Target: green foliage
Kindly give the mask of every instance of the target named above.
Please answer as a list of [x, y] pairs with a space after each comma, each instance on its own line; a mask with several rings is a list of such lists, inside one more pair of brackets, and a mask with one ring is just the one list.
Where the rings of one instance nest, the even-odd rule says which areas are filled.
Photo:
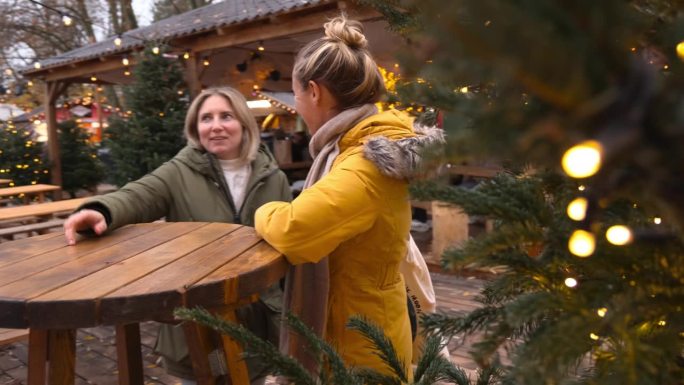
[[149, 50], [145, 50], [141, 55], [133, 73], [136, 82], [124, 89], [126, 110], [131, 112], [130, 116], [110, 118], [109, 127], [106, 132], [105, 146], [110, 149], [113, 163], [113, 182], [120, 186], [130, 181], [138, 179], [175, 155], [186, 144], [182, 134], [187, 101], [180, 96], [179, 91], [185, 87], [181, 69], [177, 60], [166, 58], [162, 55], [155, 55]]
[[[562, 154], [571, 146], [590, 138], [602, 144], [602, 165], [597, 175], [573, 183], [551, 173], [502, 175], [469, 190], [431, 182], [413, 185], [413, 197], [424, 200], [439, 199], [459, 205], [470, 214], [494, 218], [497, 230], [444, 253], [443, 264], [454, 269], [471, 263], [505, 268], [505, 272], [489, 282], [482, 294], [483, 307], [461, 318], [437, 314], [425, 320], [426, 325], [445, 334], [485, 332], [473, 355], [484, 370], [501, 363], [503, 384], [679, 384], [684, 376], [684, 311], [684, 260], [682, 231], [684, 227], [684, 186], [680, 167], [684, 162], [684, 56], [676, 52], [684, 34], [684, 1], [637, 0], [573, 1], [464, 0], [451, 7], [437, 0], [365, 0], [386, 15], [409, 44], [399, 57], [404, 83], [396, 86], [402, 100], [432, 106], [444, 112], [447, 137], [446, 161], [454, 163], [483, 161], [530, 166], [534, 169], [559, 171]], [[578, 258], [568, 252], [568, 236], [579, 227], [596, 234], [596, 251], [588, 258]], [[628, 246], [613, 246], [603, 238], [607, 227], [625, 223], [633, 229], [634, 241]], [[564, 212], [569, 201], [582, 194], [590, 201], [586, 220], [572, 223]], [[571, 276], [580, 283], [572, 289], [563, 281]], [[654, 216], [662, 217], [663, 225], [653, 225]], [[596, 311], [607, 308], [604, 318]]]
[[[378, 356], [382, 358], [391, 374], [383, 373], [368, 368], [358, 367], [347, 367], [333, 347], [316, 335], [302, 322], [291, 314], [286, 314], [287, 325], [295, 332], [305, 337], [313, 354], [319, 358], [320, 372], [315, 375], [310, 373], [295, 360], [288, 356], [281, 354], [276, 347], [254, 335], [243, 326], [223, 320], [202, 309], [178, 308], [174, 313], [177, 319], [194, 321], [225, 334], [239, 342], [243, 347], [245, 356], [256, 356], [270, 367], [270, 374], [286, 377], [293, 383], [299, 384], [336, 385], [360, 385], [364, 384], [395, 385], [407, 384], [424, 385], [433, 384], [439, 381], [447, 381], [462, 385], [470, 385], [471, 381], [462, 369], [458, 368], [439, 354], [442, 347], [440, 337], [435, 335], [428, 337], [425, 342], [424, 353], [418, 364], [411, 382], [406, 380], [405, 369], [397, 357], [396, 352], [387, 338], [377, 326], [362, 318], [352, 317], [347, 326], [363, 334], [377, 351]], [[476, 384], [488, 384], [497, 377], [497, 369], [492, 369], [479, 373]]]
[[33, 130], [31, 125], [16, 126], [13, 124], [3, 122], [0, 126], [0, 179], [10, 179], [16, 186], [40, 183], [48, 181], [48, 167], [44, 162], [44, 143], [36, 141], [37, 135]]
[[[596, 251], [590, 258], [579, 258], [568, 252], [567, 239], [577, 225], [564, 214], [567, 204], [576, 196], [577, 184], [552, 173], [536, 175], [519, 176], [502, 174], [471, 189], [430, 182], [418, 183], [412, 187], [412, 194], [419, 199], [435, 198], [457, 204], [471, 215], [486, 214], [497, 223], [495, 231], [469, 241], [462, 248], [448, 250], [443, 256], [444, 264], [452, 269], [473, 264], [485, 267], [505, 266], [506, 270], [489, 281], [481, 294], [483, 307], [463, 317], [428, 316], [424, 324], [428, 330], [438, 329], [446, 335], [482, 333], [484, 337], [475, 345], [474, 358], [484, 367], [501, 360], [500, 353], [506, 351], [510, 362], [503, 371], [504, 383], [531, 385], [555, 383], [602, 384], [675, 384], [684, 377], [684, 367], [681, 362], [684, 345], [681, 336], [684, 319], [684, 244], [681, 239], [662, 232], [663, 225], [656, 225], [643, 209], [625, 200], [608, 201], [593, 225], [598, 235], [614, 224], [627, 224], [634, 229], [637, 241], [627, 247], [612, 245], [603, 238], [598, 238]], [[578, 285], [572, 288], [565, 285], [566, 278], [576, 278]], [[606, 314], [602, 318], [597, 311], [606, 308]]]
[[97, 156], [97, 149], [89, 140], [89, 136], [85, 131], [78, 127], [75, 121], [71, 120], [58, 124], [60, 147], [60, 152], [62, 167], [62, 190], [68, 192], [73, 198], [78, 190], [82, 189], [93, 191], [105, 176], [103, 167]]

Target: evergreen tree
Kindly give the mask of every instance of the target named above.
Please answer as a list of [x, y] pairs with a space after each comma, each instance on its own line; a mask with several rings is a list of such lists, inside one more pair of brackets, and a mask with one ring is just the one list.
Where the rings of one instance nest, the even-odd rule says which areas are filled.
[[124, 89], [126, 110], [130, 112], [123, 118], [117, 117], [111, 118], [106, 135], [105, 145], [109, 148], [113, 166], [112, 174], [114, 183], [120, 186], [130, 181], [138, 179], [175, 155], [185, 144], [183, 133], [184, 118], [187, 107], [187, 101], [179, 95], [179, 91], [185, 86], [180, 65], [176, 59], [170, 59], [161, 54], [156, 55], [149, 49], [142, 53], [133, 72], [136, 82]]
[[[471, 190], [429, 181], [413, 185], [412, 192], [416, 199], [436, 199], [460, 205], [467, 213], [496, 219], [496, 231], [443, 254], [444, 265], [458, 268], [472, 262], [487, 266], [505, 266], [508, 270], [491, 281], [482, 293], [483, 308], [463, 317], [435, 316], [424, 320], [427, 326], [447, 334], [483, 331], [483, 340], [477, 344], [473, 355], [482, 366], [501, 368], [503, 384], [680, 384], [684, 374], [684, 253], [682, 235], [684, 224], [684, 186], [681, 182], [684, 140], [684, 1], [462, 1], [450, 8], [437, 1], [377, 1], [371, 1], [406, 38], [412, 49], [402, 52], [401, 64], [406, 76], [423, 79], [398, 87], [404, 98], [444, 110], [448, 144], [446, 148], [449, 162], [497, 161], [515, 170], [526, 164], [538, 172], [504, 174]], [[560, 175], [561, 158], [570, 160], [570, 147], [596, 156], [595, 171], [576, 174], [576, 162], [566, 162]], [[611, 228], [623, 231], [626, 243], [606, 240]], [[567, 213], [570, 202], [581, 202], [579, 212]]]
[[62, 191], [68, 192], [73, 199], [77, 191], [83, 189], [93, 192], [105, 176], [103, 167], [97, 155], [97, 149], [89, 140], [89, 135], [77, 125], [74, 119], [60, 123], [58, 127], [63, 178]]
[[0, 126], [0, 178], [13, 180], [10, 186], [16, 186], [43, 183], [48, 180], [48, 166], [44, 162], [44, 148], [43, 143], [36, 141], [37, 135], [29, 125], [16, 126], [14, 123], [4, 122]]

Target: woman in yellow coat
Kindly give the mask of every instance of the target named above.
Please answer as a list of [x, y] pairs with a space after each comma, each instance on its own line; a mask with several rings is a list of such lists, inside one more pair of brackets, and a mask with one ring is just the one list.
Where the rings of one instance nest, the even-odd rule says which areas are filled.
[[[379, 326], [392, 342], [408, 373], [411, 360], [411, 335], [404, 281], [399, 271], [399, 264], [406, 254], [411, 218], [407, 180], [416, 153], [413, 148], [419, 140], [408, 117], [396, 110], [378, 114], [374, 104], [385, 91], [382, 76], [366, 48], [367, 43], [359, 23], [340, 16], [325, 24], [325, 36], [310, 43], [298, 53], [293, 70], [293, 86], [296, 110], [303, 118], [312, 134], [310, 148], [314, 161], [302, 193], [292, 202], [270, 202], [258, 209], [255, 218], [255, 230], [275, 248], [285, 254], [294, 267], [288, 275], [286, 285], [286, 307], [334, 345], [348, 365], [373, 368], [388, 373], [389, 369], [376, 355], [360, 333], [346, 328], [349, 317], [359, 314]], [[297, 358], [310, 370], [316, 370], [315, 359], [307, 355], [306, 344], [294, 335], [285, 333], [281, 337], [281, 350]]]

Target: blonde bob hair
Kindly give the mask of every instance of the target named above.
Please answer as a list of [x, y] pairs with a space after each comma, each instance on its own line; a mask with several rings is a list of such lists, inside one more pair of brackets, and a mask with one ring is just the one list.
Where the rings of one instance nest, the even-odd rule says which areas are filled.
[[360, 22], [349, 19], [343, 14], [324, 24], [325, 36], [310, 42], [299, 51], [296, 57], [293, 72], [294, 80], [299, 82], [303, 89], [307, 89], [310, 80], [325, 85], [335, 98], [338, 105], [336, 107], [341, 110], [379, 101], [385, 91], [384, 81], [378, 67], [367, 48], [368, 43], [363, 33], [363, 28]]
[[260, 135], [258, 126], [254, 117], [247, 105], [246, 100], [242, 94], [236, 89], [229, 87], [218, 87], [203, 90], [193, 101], [190, 106], [186, 115], [184, 133], [189, 145], [204, 151], [207, 151], [202, 145], [199, 139], [198, 126], [199, 111], [206, 99], [215, 95], [225, 98], [232, 108], [236, 118], [242, 126], [242, 142], [240, 148], [239, 159], [245, 162], [250, 162], [256, 158], [260, 142]]

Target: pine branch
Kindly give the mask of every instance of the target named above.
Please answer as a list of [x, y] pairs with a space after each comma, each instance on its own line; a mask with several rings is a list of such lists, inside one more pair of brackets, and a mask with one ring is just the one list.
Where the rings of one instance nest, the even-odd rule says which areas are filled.
[[377, 349], [373, 353], [379, 357], [392, 371], [401, 382], [407, 382], [406, 373], [406, 368], [402, 360], [400, 360], [394, 347], [386, 335], [384, 335], [379, 327], [363, 317], [354, 316], [348, 321], [347, 328], [361, 332], [366, 339]]
[[308, 371], [301, 366], [295, 359], [281, 354], [276, 347], [256, 336], [243, 326], [238, 324], [228, 322], [220, 318], [213, 315], [206, 310], [199, 308], [194, 309], [181, 308], [174, 310], [174, 316], [178, 319], [197, 322], [229, 336], [242, 344], [246, 352], [254, 356], [259, 358], [275, 371], [273, 374], [286, 376], [291, 380], [298, 384], [309, 385], [315, 385], [319, 382], [312, 378]]

